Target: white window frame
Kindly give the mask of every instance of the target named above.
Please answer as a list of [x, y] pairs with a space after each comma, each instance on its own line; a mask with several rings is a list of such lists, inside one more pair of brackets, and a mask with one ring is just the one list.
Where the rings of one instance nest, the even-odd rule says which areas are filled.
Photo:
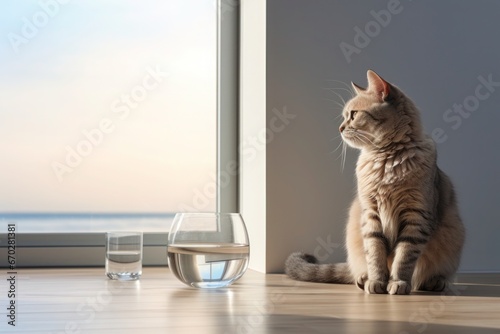
[[[219, 181], [223, 178], [225, 182], [217, 182], [217, 212], [238, 212], [239, 207], [238, 184], [239, 178], [237, 173], [227, 173], [224, 168], [239, 168], [238, 150], [239, 81], [239, 68], [240, 4], [239, 0], [233, 0], [229, 3], [225, 0], [217, 0], [217, 123], [217, 159], [216, 168]], [[105, 233], [16, 233], [16, 266], [21, 268], [26, 267], [63, 267], [86, 266], [104, 266]], [[167, 265], [166, 249], [168, 233], [144, 232], [144, 238], [143, 265]], [[8, 268], [7, 245], [7, 231], [0, 231], [0, 267]]]

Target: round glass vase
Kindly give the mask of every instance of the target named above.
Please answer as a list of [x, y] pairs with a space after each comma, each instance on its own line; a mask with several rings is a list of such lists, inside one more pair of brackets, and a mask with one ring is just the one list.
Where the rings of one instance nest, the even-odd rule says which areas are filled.
[[227, 286], [239, 279], [245, 272], [248, 266], [249, 256], [249, 244], [248, 235], [244, 221], [239, 213], [180, 213], [175, 216], [169, 235], [167, 249], [169, 267], [175, 276], [186, 285], [198, 288], [219, 288]]

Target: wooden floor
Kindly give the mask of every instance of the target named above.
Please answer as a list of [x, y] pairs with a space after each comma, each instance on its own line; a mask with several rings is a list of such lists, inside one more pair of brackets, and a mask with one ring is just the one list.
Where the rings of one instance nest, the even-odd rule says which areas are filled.
[[0, 306], [1, 312], [0, 333], [206, 333], [394, 333], [398, 334], [421, 333], [500, 333], [500, 275], [461, 275], [457, 286], [445, 294], [420, 293], [407, 296], [367, 295], [352, 285], [339, 285], [295, 282], [282, 275], [264, 275], [250, 270], [237, 282], [229, 288], [217, 290], [201, 290], [184, 286], [171, 274], [168, 268], [145, 268], [141, 281], [133, 282], [110, 281], [105, 277], [103, 268], [83, 268], [79, 269], [18, 269], [16, 296], [16, 327], [8, 326], [5, 311], [9, 304], [7, 278], [0, 281]]

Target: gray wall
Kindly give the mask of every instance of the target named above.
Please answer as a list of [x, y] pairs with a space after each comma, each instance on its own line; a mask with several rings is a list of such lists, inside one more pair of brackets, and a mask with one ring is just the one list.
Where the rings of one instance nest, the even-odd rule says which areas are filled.
[[[500, 128], [500, 39], [500, 1], [401, 1], [400, 5], [393, 8], [394, 1], [268, 0], [267, 9], [267, 104], [268, 124], [274, 115], [273, 107], [297, 116], [267, 145], [267, 243], [280, 246], [272, 247], [275, 253], [268, 266], [270, 272], [283, 270], [283, 261], [290, 252], [300, 250], [316, 253], [325, 262], [343, 261], [345, 257], [343, 246], [346, 211], [354, 191], [354, 170], [357, 152], [349, 149], [344, 171], [341, 166], [338, 131], [340, 107], [335, 103], [342, 101], [329, 88], [341, 88], [352, 80], [362, 85], [366, 85], [366, 69], [372, 69], [404, 90], [420, 108], [427, 133], [440, 132], [438, 148], [440, 165], [453, 179], [458, 192], [462, 215], [467, 229], [467, 240], [460, 271], [500, 271], [500, 220], [499, 216], [500, 164], [499, 142]], [[365, 30], [367, 22], [373, 36], [365, 46], [358, 40], [358, 49], [348, 62], [339, 45], [343, 42], [355, 46], [355, 27]], [[387, 10], [388, 6], [394, 12], [389, 23], [377, 24], [371, 11]], [[475, 90], [480, 83], [479, 76], [487, 80], [489, 75], [499, 86]], [[472, 111], [461, 116], [448, 108], [465, 102]], [[345, 97], [345, 91], [336, 90]]]

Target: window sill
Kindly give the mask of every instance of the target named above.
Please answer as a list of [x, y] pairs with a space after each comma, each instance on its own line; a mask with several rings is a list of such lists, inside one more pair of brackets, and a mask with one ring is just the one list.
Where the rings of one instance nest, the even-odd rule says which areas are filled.
[[[20, 268], [35, 267], [62, 267], [85, 266], [103, 266], [105, 261], [105, 233], [47, 233], [25, 234], [21, 233], [16, 235], [16, 267]], [[167, 265], [166, 249], [168, 237], [168, 233], [144, 233], [143, 260], [143, 265]], [[7, 244], [6, 246], [7, 234], [0, 234], [0, 267], [4, 268], [8, 267]], [[47, 245], [47, 240], [50, 240], [50, 245]]]

